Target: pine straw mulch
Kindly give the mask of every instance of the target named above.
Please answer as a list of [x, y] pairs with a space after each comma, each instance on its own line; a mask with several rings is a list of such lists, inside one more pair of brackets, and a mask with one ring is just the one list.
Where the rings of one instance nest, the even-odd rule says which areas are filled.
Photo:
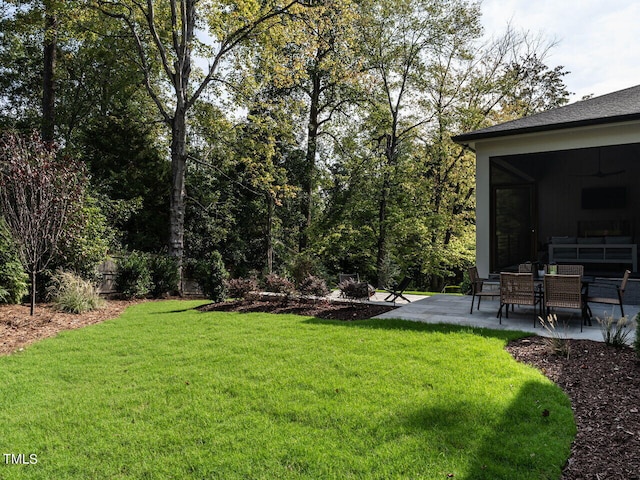
[[[562, 480], [640, 480], [640, 362], [632, 348], [615, 349], [600, 342], [577, 340], [570, 341], [571, 352], [568, 359], [550, 354], [542, 337], [529, 337], [509, 343], [507, 349], [514, 358], [537, 368], [566, 392], [571, 400], [578, 429], [571, 456], [564, 470]], [[103, 309], [81, 315], [66, 314], [56, 311], [49, 305], [37, 305], [34, 317], [29, 317], [29, 307], [22, 305], [0, 305], [0, 355], [7, 355], [43, 338], [55, 336], [59, 331], [78, 328], [116, 317], [136, 301], [118, 301], [110, 300]], [[256, 302], [229, 302], [207, 305], [201, 310], [286, 313], [293, 313], [331, 319], [348, 320], [366, 319], [389, 310], [394, 307], [381, 305], [331, 303], [327, 302], [292, 303], [260, 301]]]

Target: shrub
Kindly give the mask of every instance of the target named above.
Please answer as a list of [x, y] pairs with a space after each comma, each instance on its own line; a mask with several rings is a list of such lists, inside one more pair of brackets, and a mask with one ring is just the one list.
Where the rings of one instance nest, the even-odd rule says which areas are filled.
[[296, 285], [300, 285], [310, 276], [317, 276], [320, 269], [320, 264], [317, 259], [307, 252], [303, 252], [295, 256], [290, 264], [289, 271]]
[[167, 295], [177, 290], [180, 279], [178, 264], [176, 259], [167, 255], [155, 255], [150, 258], [149, 267], [151, 271], [152, 291], [152, 295], [157, 298]]
[[356, 282], [352, 280], [348, 280], [341, 282], [338, 286], [342, 293], [342, 296], [348, 299], [353, 300], [368, 300], [376, 292], [368, 283], [364, 282]]
[[115, 282], [117, 291], [122, 294], [125, 298], [144, 298], [150, 291], [152, 286], [152, 282], [148, 256], [142, 252], [134, 251], [118, 260], [118, 269]]
[[57, 270], [51, 278], [51, 282], [47, 289], [48, 299], [53, 302], [57, 309], [70, 313], [82, 313], [96, 309], [103, 305], [104, 301], [100, 297], [95, 286], [88, 281], [73, 273]]
[[5, 294], [0, 297], [0, 302], [13, 303], [20, 303], [24, 297], [28, 294], [28, 276], [20, 262], [15, 244], [2, 218], [0, 216], [0, 290], [4, 290]]
[[299, 285], [298, 289], [301, 294], [306, 295], [310, 295], [314, 296], [321, 297], [327, 296], [330, 292], [324, 279], [309, 275]]
[[293, 283], [287, 279], [276, 274], [268, 274], [265, 278], [265, 291], [275, 293], [280, 293], [289, 295], [295, 292], [295, 287]]
[[213, 251], [207, 260], [200, 260], [195, 263], [193, 275], [195, 279], [202, 289], [205, 296], [214, 302], [221, 302], [225, 300], [227, 294], [226, 289], [226, 281], [228, 274], [219, 252]]
[[233, 298], [241, 298], [246, 299], [253, 293], [259, 291], [259, 285], [257, 280], [254, 276], [249, 278], [240, 278], [232, 279], [227, 282], [228, 295]]
[[550, 315], [545, 319], [539, 317], [539, 321], [543, 327], [550, 335], [549, 337], [544, 337], [543, 342], [548, 352], [553, 355], [563, 356], [568, 359], [571, 351], [571, 345], [566, 333], [566, 331], [561, 332], [558, 327], [558, 323], [556, 315]]
[[625, 315], [618, 320], [614, 319], [613, 315], [609, 316], [606, 316], [602, 321], [599, 317], [597, 319], [605, 344], [616, 347], [620, 347], [628, 345], [629, 338], [632, 332], [630, 323]]
[[98, 204], [98, 200], [90, 196], [86, 196], [79, 208], [72, 212], [69, 218], [65, 233], [58, 246], [58, 253], [53, 263], [65, 270], [72, 270], [85, 279], [98, 279], [98, 266], [106, 259], [108, 250], [115, 236], [114, 230], [108, 224], [108, 220]]

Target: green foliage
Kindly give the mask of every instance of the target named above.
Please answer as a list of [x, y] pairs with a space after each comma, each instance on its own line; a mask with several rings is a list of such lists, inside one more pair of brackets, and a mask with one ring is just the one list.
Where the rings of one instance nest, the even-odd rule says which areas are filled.
[[28, 277], [19, 259], [15, 245], [3, 219], [0, 216], [0, 288], [6, 293], [0, 297], [0, 302], [13, 303], [20, 303], [24, 297], [28, 292]]
[[95, 286], [90, 282], [71, 272], [61, 270], [57, 270], [53, 275], [47, 290], [48, 297], [58, 309], [65, 312], [79, 314], [100, 308], [104, 303], [99, 294]]
[[115, 283], [117, 291], [125, 298], [142, 298], [150, 293], [152, 286], [152, 281], [151, 272], [149, 264], [149, 256], [142, 252], [134, 251], [120, 258], [117, 263], [118, 267]]
[[[92, 175], [92, 194], [100, 200], [84, 207], [54, 264], [89, 276], [110, 238], [116, 247], [157, 253], [168, 245], [169, 203], [172, 182], [170, 118], [184, 117], [189, 139], [176, 138], [173, 146], [186, 145], [174, 158], [187, 158], [184, 255], [200, 259], [218, 249], [235, 276], [245, 276], [252, 270], [286, 272], [298, 286], [309, 274], [333, 279], [340, 272], [356, 272], [373, 282], [389, 283], [399, 270], [412, 272], [416, 288], [439, 292], [444, 284], [459, 283], [475, 252], [475, 159], [450, 140], [451, 135], [564, 104], [567, 97], [563, 68], [544, 65], [547, 44], [513, 33], [480, 48], [481, 23], [480, 4], [464, 0], [417, 2], [378, 0], [312, 2], [316, 8], [293, 7], [291, 15], [278, 15], [273, 9], [281, 2], [183, 2], [173, 18], [168, 2], [153, 1], [155, 37], [143, 15], [148, 3], [127, 1], [99, 2], [112, 16], [104, 15], [80, 2], [10, 1], [0, 20], [0, 126], [39, 127], [41, 121], [43, 6], [60, 11], [56, 73], [56, 131], [65, 151], [83, 159]], [[209, 58], [214, 69], [208, 77], [193, 61], [196, 55]], [[183, 37], [189, 20], [211, 37]], [[138, 34], [140, 51], [120, 14], [126, 12]], [[174, 111], [178, 95], [184, 95], [188, 111]], [[231, 45], [231, 49], [214, 50], [215, 44]]]
[[313, 255], [309, 252], [303, 252], [293, 257], [289, 270], [295, 284], [295, 285], [300, 286], [309, 276], [318, 276], [322, 268], [322, 264], [315, 255]]
[[170, 182], [170, 165], [163, 156], [157, 140], [159, 132], [152, 126], [145, 126], [138, 121], [126, 110], [122, 113], [96, 118], [83, 128], [83, 155], [89, 166], [93, 183], [98, 192], [110, 200], [107, 211], [111, 218], [112, 226], [120, 232], [121, 242], [132, 250], [159, 251], [166, 245], [168, 232], [166, 226], [168, 221]]
[[74, 271], [84, 278], [91, 279], [96, 277], [98, 265], [105, 260], [110, 247], [113, 243], [115, 232], [109, 225], [106, 217], [98, 204], [98, 200], [90, 196], [86, 196], [80, 208], [73, 213], [66, 228], [65, 234], [61, 240], [58, 256], [56, 263], [63, 269]]
[[156, 299], [167, 295], [173, 292], [177, 291], [180, 280], [179, 270], [177, 260], [172, 256], [159, 254], [150, 256], [149, 261], [149, 267], [151, 271], [152, 290], [152, 294]]
[[206, 260], [200, 260], [195, 262], [192, 274], [194, 278], [198, 283], [202, 289], [205, 296], [214, 302], [221, 302], [225, 300], [227, 295], [226, 281], [229, 276], [219, 251], [213, 251]]

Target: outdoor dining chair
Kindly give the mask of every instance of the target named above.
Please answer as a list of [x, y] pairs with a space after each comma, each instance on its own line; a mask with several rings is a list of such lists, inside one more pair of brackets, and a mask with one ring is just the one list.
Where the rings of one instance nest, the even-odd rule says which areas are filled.
[[582, 277], [584, 274], [584, 265], [580, 265], [558, 264], [557, 267], [557, 274], [564, 275], [578, 275]]
[[586, 302], [586, 307], [590, 317], [591, 315], [591, 311], [588, 305], [590, 303], [596, 303], [620, 306], [621, 313], [621, 317], [624, 317], [623, 297], [629, 277], [631, 273], [628, 269], [624, 274], [620, 285], [609, 283], [597, 282], [593, 282], [589, 285], [589, 289], [593, 291], [595, 289], [599, 290], [603, 288], [610, 292], [615, 290], [615, 295], [605, 296], [606, 294], [601, 294], [587, 295]]
[[518, 265], [518, 273], [532, 273], [533, 271], [533, 265], [530, 261], [525, 263], [521, 264]]
[[476, 266], [471, 266], [473, 267], [469, 267], [468, 272], [471, 285], [472, 300], [471, 305], [470, 314], [474, 313], [473, 312], [473, 307], [476, 296], [478, 299], [477, 308], [475, 309], [479, 310], [482, 297], [496, 297], [500, 295], [500, 292], [496, 290], [483, 290], [484, 284], [487, 280], [479, 276], [478, 271]]
[[551, 314], [551, 308], [578, 309], [581, 313], [581, 332], [587, 317], [586, 305], [582, 290], [582, 280], [580, 275], [546, 275], [544, 278], [544, 303], [547, 317]]
[[500, 275], [500, 307], [498, 313], [499, 322], [501, 325], [502, 313], [504, 307], [508, 319], [509, 306], [518, 305], [534, 306], [534, 327], [535, 325], [536, 313], [535, 306], [540, 303], [540, 298], [537, 294], [534, 286], [533, 273], [516, 273], [502, 272]]

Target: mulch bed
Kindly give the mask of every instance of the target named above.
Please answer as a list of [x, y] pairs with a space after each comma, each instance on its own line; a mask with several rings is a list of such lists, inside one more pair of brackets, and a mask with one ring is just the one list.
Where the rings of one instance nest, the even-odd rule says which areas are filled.
[[550, 354], [542, 337], [530, 337], [512, 342], [506, 348], [515, 359], [534, 366], [563, 389], [571, 400], [578, 433], [572, 447], [572, 452], [563, 473], [562, 480], [640, 480], [640, 361], [632, 348], [615, 348], [600, 342], [584, 340], [569, 340], [569, 358]]
[[358, 302], [330, 302], [323, 300], [311, 300], [297, 299], [289, 301], [281, 299], [262, 299], [253, 301], [232, 301], [207, 305], [200, 307], [200, 311], [256, 312], [286, 314], [294, 314], [312, 316], [318, 318], [348, 321], [368, 319], [398, 308], [390, 305], [367, 304]]
[[[571, 399], [578, 430], [571, 454], [563, 473], [562, 480], [640, 480], [640, 362], [633, 349], [609, 347], [600, 342], [571, 340], [569, 358], [550, 354], [543, 338], [531, 337], [511, 342], [506, 349], [517, 360], [534, 366], [563, 389]], [[81, 315], [66, 314], [55, 311], [50, 305], [38, 305], [34, 316], [30, 318], [28, 306], [0, 305], [0, 354], [10, 354], [37, 340], [56, 335], [59, 331], [78, 328], [116, 317], [128, 306], [137, 302], [109, 301], [104, 309]], [[390, 310], [393, 306], [323, 302], [290, 302], [261, 300], [253, 302], [230, 302], [206, 305], [200, 310], [211, 311], [263, 312], [301, 314], [320, 318], [353, 321], [370, 318]]]

